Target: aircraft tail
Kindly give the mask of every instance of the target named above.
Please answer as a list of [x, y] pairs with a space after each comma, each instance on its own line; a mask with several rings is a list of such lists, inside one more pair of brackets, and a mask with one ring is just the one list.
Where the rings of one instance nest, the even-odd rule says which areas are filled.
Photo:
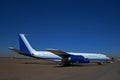
[[35, 51], [30, 44], [26, 38], [24, 34], [19, 34], [19, 44], [20, 50], [29, 54], [32, 54], [33, 51]]
[[19, 34], [19, 44], [20, 50], [17, 49], [12, 47], [9, 47], [9, 49], [14, 51], [20, 54], [28, 56], [32, 56], [35, 50], [34, 50], [26, 38], [24, 34]]

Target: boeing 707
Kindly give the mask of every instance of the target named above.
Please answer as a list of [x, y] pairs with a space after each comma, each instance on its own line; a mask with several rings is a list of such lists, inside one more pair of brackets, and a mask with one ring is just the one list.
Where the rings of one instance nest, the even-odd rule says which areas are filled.
[[9, 47], [9, 49], [15, 52], [17, 52], [17, 53], [22, 55], [31, 57], [39, 59], [50, 60], [55, 61], [59, 61], [61, 62], [60, 65], [65, 66], [69, 66], [70, 64], [77, 63], [86, 63], [95, 62], [99, 64], [101, 64], [105, 61], [109, 59], [111, 59], [104, 54], [90, 53], [82, 53], [66, 52], [61, 50], [55, 49], [47, 49], [47, 51], [38, 51], [32, 48], [32, 47], [26, 38], [24, 34], [19, 34], [19, 45], [20, 49], [17, 49], [13, 47]]

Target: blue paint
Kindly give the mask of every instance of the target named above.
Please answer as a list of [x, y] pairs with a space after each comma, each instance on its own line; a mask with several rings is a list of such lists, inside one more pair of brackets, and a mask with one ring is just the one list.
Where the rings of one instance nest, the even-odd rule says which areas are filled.
[[83, 56], [79, 56], [71, 55], [70, 57], [70, 61], [76, 62], [77, 60], [79, 62], [84, 61], [84, 57]]
[[30, 56], [31, 54], [31, 53], [28, 49], [26, 45], [23, 40], [22, 40], [20, 36], [19, 37], [19, 42], [20, 50], [24, 52], [29, 54]]

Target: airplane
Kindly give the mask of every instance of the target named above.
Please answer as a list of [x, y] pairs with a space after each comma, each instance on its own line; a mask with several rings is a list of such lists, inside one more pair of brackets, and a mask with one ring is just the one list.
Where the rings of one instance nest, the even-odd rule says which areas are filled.
[[32, 47], [28, 41], [24, 34], [19, 34], [19, 44], [20, 50], [13, 47], [8, 47], [9, 49], [17, 53], [22, 55], [31, 57], [39, 59], [49, 60], [56, 61], [60, 61], [60, 65], [63, 66], [69, 66], [70, 64], [79, 63], [86, 63], [95, 62], [100, 65], [102, 65], [104, 61], [109, 60], [110, 58], [104, 54], [90, 53], [82, 53], [66, 52], [61, 50], [55, 49], [47, 49], [47, 51], [38, 51], [32, 48]]

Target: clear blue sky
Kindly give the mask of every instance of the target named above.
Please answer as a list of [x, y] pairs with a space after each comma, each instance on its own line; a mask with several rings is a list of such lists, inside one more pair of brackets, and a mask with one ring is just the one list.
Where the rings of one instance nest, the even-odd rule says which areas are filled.
[[3, 56], [13, 56], [16, 54], [8, 50], [7, 47], [11, 46], [19, 48], [18, 41], [18, 36], [16, 36], [20, 33], [24, 33], [29, 35], [27, 37], [33, 47], [38, 50], [44, 50], [47, 48], [51, 48], [60, 49], [65, 51], [78, 52], [97, 52], [115, 55], [120, 55], [120, 1], [118, 0], [58, 0], [53, 0], [55, 1], [47, 0], [0, 0], [0, 51], [0, 55]]

